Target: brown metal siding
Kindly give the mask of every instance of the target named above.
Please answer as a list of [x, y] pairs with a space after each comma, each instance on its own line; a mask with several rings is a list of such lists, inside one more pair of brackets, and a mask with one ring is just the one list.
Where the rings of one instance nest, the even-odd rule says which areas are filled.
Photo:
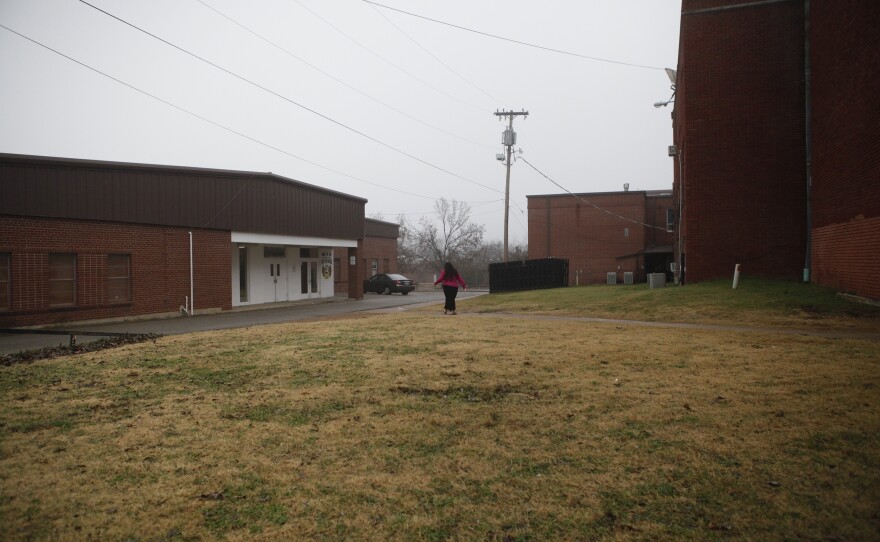
[[364, 200], [269, 174], [57, 159], [0, 154], [0, 214], [134, 223], [346, 239], [364, 238]]
[[377, 237], [397, 239], [399, 236], [399, 226], [398, 224], [381, 221], [373, 219], [365, 219], [365, 236], [370, 237]]

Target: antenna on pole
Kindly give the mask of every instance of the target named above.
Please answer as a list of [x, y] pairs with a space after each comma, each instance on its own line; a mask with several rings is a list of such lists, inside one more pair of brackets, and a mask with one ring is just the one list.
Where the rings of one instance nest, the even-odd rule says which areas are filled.
[[506, 147], [506, 175], [505, 198], [504, 221], [504, 244], [503, 261], [508, 262], [508, 235], [510, 172], [511, 160], [511, 152], [512, 146], [516, 144], [516, 133], [512, 128], [514, 117], [519, 116], [527, 117], [529, 113], [523, 109], [521, 112], [498, 110], [494, 113], [501, 121], [501, 117], [507, 117], [509, 120], [509, 124], [502, 134], [502, 145]]

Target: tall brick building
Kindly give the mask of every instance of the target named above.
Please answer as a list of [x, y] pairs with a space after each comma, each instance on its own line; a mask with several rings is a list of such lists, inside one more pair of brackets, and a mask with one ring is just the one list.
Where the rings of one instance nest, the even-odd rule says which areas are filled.
[[617, 282], [625, 282], [625, 273], [630, 273], [634, 282], [645, 282], [647, 273], [669, 272], [673, 249], [672, 244], [673, 199], [670, 191], [625, 191], [600, 193], [537, 195], [528, 196], [529, 257], [533, 259], [554, 257], [569, 260], [569, 285], [605, 283], [609, 273], [613, 273]]
[[748, 274], [808, 280], [878, 300], [880, 296], [880, 141], [875, 132], [880, 123], [880, 4], [872, 0], [683, 0], [673, 128], [676, 154], [674, 192], [679, 217], [675, 234], [675, 260], [682, 263], [686, 282], [731, 276], [736, 263]]
[[182, 305], [197, 312], [277, 302], [329, 297], [340, 294], [355, 298], [363, 297], [362, 281], [376, 264], [384, 271], [395, 270], [397, 225], [364, 218], [364, 199], [270, 174], [0, 154], [0, 327], [161, 314], [178, 314]]

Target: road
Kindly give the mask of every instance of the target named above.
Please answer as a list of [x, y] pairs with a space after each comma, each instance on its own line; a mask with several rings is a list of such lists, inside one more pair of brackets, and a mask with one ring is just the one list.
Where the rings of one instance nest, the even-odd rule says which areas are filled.
[[[48, 329], [136, 333], [148, 333], [168, 335], [213, 330], [245, 327], [302, 320], [361, 312], [410, 307], [414, 305], [436, 305], [442, 310], [443, 294], [440, 289], [433, 291], [415, 291], [406, 296], [396, 294], [388, 295], [366, 294], [362, 301], [336, 297], [312, 301], [294, 302], [262, 308], [249, 307], [211, 314], [166, 318], [83, 325], [74, 322]], [[0, 334], [0, 354], [16, 353], [24, 350], [69, 344], [68, 335], [36, 335]], [[485, 291], [460, 291], [458, 298], [463, 299], [485, 294]], [[101, 337], [78, 336], [78, 342], [84, 343]]]

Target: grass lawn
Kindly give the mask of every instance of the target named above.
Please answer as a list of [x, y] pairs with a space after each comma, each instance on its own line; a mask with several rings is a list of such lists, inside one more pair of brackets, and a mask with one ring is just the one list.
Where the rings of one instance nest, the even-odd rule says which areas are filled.
[[468, 301], [467, 310], [485, 312], [515, 312], [668, 322], [845, 329], [880, 331], [880, 307], [855, 303], [838, 295], [832, 290], [815, 285], [784, 281], [743, 278], [735, 291], [729, 280], [715, 281], [680, 287], [667, 286], [661, 289], [649, 289], [646, 284], [609, 286], [602, 285], [495, 294]]
[[[164, 337], [156, 341], [0, 369], [0, 540], [209, 540], [213, 539], [326, 540], [729, 540], [877, 540], [880, 525], [880, 342], [803, 336], [656, 328], [564, 321], [468, 318], [468, 312], [503, 300], [487, 296], [461, 303], [459, 317], [417, 311]], [[531, 312], [558, 312], [592, 288], [547, 291], [547, 307], [526, 295]], [[700, 315], [722, 310], [682, 297], [698, 288], [681, 288], [677, 303]], [[847, 308], [831, 314], [816, 304], [821, 319], [848, 323]], [[623, 295], [648, 295], [657, 291], [613, 289]], [[875, 321], [869, 312], [856, 321]]]

